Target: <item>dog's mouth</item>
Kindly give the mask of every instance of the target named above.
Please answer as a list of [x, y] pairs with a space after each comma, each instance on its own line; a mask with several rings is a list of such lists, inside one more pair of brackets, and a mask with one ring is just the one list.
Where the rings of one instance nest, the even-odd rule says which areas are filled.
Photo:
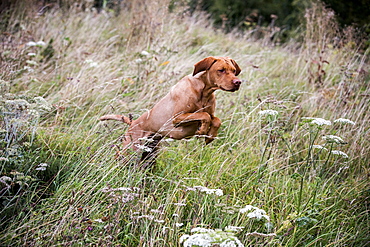
[[226, 89], [221, 86], [220, 85], [220, 89], [224, 91], [230, 92], [234, 92], [238, 90], [239, 90], [240, 86], [234, 86], [234, 87], [230, 89]]

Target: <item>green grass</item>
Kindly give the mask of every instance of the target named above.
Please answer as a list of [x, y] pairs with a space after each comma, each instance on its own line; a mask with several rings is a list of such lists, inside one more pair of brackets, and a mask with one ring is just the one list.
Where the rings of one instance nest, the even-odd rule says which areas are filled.
[[[43, 96], [53, 107], [40, 115], [36, 135], [31, 139], [33, 127], [25, 124], [18, 129], [6, 130], [18, 135], [25, 132], [25, 137], [15, 142], [2, 142], [1, 176], [11, 177], [10, 188], [1, 183], [1, 229], [0, 242], [2, 246], [87, 246], [181, 246], [179, 238], [196, 227], [224, 229], [228, 226], [245, 227], [236, 236], [247, 246], [364, 246], [369, 243], [369, 137], [369, 100], [368, 51], [360, 53], [350, 40], [341, 47], [335, 47], [318, 32], [307, 32], [304, 44], [292, 42], [283, 46], [274, 46], [265, 40], [255, 41], [240, 34], [226, 34], [214, 29], [203, 16], [183, 16], [180, 11], [169, 14], [163, 4], [156, 7], [148, 7], [139, 15], [134, 11], [118, 15], [54, 10], [36, 18], [32, 15], [12, 15], [8, 31], [13, 37], [2, 53], [4, 60], [1, 79], [2, 129], [8, 126], [6, 100], [24, 98], [32, 104], [35, 96]], [[131, 165], [138, 159], [134, 154], [126, 162], [115, 159], [116, 146], [120, 146], [120, 137], [128, 127], [119, 123], [102, 123], [97, 120], [99, 116], [109, 113], [132, 114], [137, 117], [151, 107], [182, 77], [192, 72], [193, 64], [205, 57], [213, 55], [229, 56], [236, 60], [242, 69], [243, 87], [236, 93], [217, 92], [216, 115], [223, 121], [218, 139], [208, 145], [196, 138], [164, 143], [155, 167], [149, 170], [140, 170]], [[271, 221], [253, 219], [238, 211], [247, 205], [251, 205], [266, 211]], [[328, 38], [335, 32], [328, 23], [319, 18], [313, 24], [325, 30]], [[314, 117], [330, 120], [332, 124], [319, 126], [305, 121], [302, 117]], [[346, 144], [330, 144], [321, 137], [326, 135], [336, 135], [344, 139]], [[194, 186], [223, 190], [223, 195], [207, 194]], [[41, 40], [47, 43], [44, 47], [27, 47], [25, 43]], [[353, 120], [355, 125], [333, 123], [338, 117]], [[273, 110], [279, 113], [275, 116], [260, 115], [262, 110]], [[332, 154], [330, 150], [339, 150], [347, 154], [348, 158]], [[45, 171], [35, 170], [41, 162], [49, 164]], [[6, 150], [9, 146], [18, 150], [18, 155], [12, 155]], [[312, 145], [323, 145], [327, 150], [315, 149]], [[23, 29], [16, 30], [16, 23], [21, 23]], [[257, 236], [249, 234], [255, 231], [262, 234]], [[40, 111], [36, 104], [29, 107]], [[54, 54], [48, 58], [51, 46]], [[32, 71], [25, 70], [24, 66], [32, 67]], [[34, 57], [27, 56], [31, 52], [36, 53]], [[27, 59], [38, 63], [34, 66]], [[29, 121], [28, 113], [23, 117]], [[16, 108], [15, 112], [25, 112]]]

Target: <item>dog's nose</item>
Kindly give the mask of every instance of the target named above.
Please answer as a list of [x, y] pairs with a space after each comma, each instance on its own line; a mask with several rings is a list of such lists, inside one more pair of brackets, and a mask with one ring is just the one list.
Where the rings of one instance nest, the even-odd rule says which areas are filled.
[[237, 79], [235, 79], [232, 81], [234, 85], [239, 86], [241, 85], [241, 80]]

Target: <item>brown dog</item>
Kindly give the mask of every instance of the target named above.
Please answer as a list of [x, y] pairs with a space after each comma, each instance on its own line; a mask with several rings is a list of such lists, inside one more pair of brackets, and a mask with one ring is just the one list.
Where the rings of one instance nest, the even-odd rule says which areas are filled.
[[[194, 73], [185, 77], [172, 87], [169, 93], [163, 98], [150, 110], [145, 113], [135, 120], [122, 115], [106, 115], [101, 117], [100, 120], [118, 120], [130, 125], [123, 142], [124, 150], [131, 147], [135, 150], [142, 147], [141, 140], [156, 140], [150, 147], [155, 149], [160, 139], [167, 137], [178, 140], [196, 135], [204, 136], [207, 144], [214, 140], [217, 135], [221, 123], [220, 119], [214, 116], [215, 108], [215, 96], [214, 91], [218, 89], [231, 92], [237, 91], [241, 85], [241, 81], [236, 76], [242, 71], [234, 60], [227, 57], [208, 57], [195, 64]], [[147, 158], [149, 151], [140, 158], [143, 159]]]

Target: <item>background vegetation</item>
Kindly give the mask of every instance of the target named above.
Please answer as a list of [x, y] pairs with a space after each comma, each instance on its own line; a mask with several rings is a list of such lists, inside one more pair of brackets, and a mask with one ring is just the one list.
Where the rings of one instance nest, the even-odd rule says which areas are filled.
[[[306, 9], [299, 37], [280, 46], [271, 38], [275, 31], [266, 27], [256, 39], [257, 27], [226, 33], [214, 27], [205, 14], [199, 11], [189, 12], [188, 6], [164, 0], [147, 1], [126, 1], [118, 10], [102, 9], [98, 12], [90, 1], [56, 3], [38, 6], [36, 2], [18, 2], [2, 14], [0, 116], [1, 130], [0, 173], [1, 226], [0, 242], [2, 246], [112, 246], [188, 246], [196, 238], [219, 237], [213, 242], [239, 241], [246, 246], [365, 246], [369, 244], [369, 94], [368, 54], [352, 27], [340, 28], [332, 11], [317, 2]], [[217, 115], [223, 122], [218, 140], [206, 146], [201, 139], [165, 142], [155, 167], [145, 170], [134, 168], [138, 158], [133, 153], [128, 162], [115, 159], [115, 153], [120, 147], [120, 137], [127, 127], [119, 123], [102, 123], [97, 121], [99, 116], [109, 113], [133, 114], [135, 118], [151, 107], [180, 79], [191, 72], [196, 62], [210, 55], [230, 56], [235, 59], [243, 70], [240, 78], [244, 81], [241, 90], [235, 93], [217, 92]]]

